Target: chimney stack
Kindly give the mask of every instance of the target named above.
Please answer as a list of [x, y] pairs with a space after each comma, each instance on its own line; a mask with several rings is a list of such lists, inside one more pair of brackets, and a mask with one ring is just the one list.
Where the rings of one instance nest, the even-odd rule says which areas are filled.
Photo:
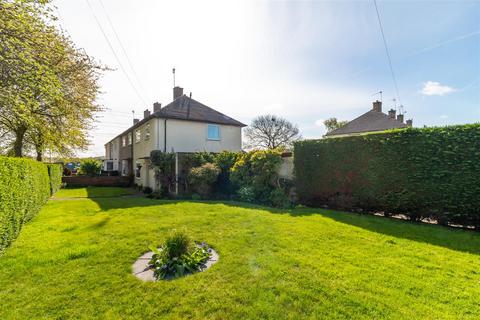
[[140, 120], [138, 119], [133, 119], [133, 125], [134, 125], [138, 124]]
[[382, 102], [378, 100], [377, 99], [374, 103], [373, 101], [373, 109], [371, 110], [378, 112], [382, 112]]
[[398, 114], [397, 116], [397, 120], [403, 123], [404, 119], [404, 115], [402, 114]]
[[408, 119], [407, 121], [406, 119], [406, 123], [407, 127], [412, 127], [413, 123], [413, 120], [412, 119]]
[[390, 109], [388, 113], [389, 118], [395, 119], [396, 115], [396, 110], [392, 109]]
[[144, 109], [144, 118], [145, 118], [149, 117], [151, 113], [150, 110], [146, 109], [145, 111]]
[[153, 112], [155, 113], [161, 110], [161, 103], [157, 102], [156, 101], [153, 105]]
[[180, 86], [175, 86], [173, 89], [173, 98], [174, 100], [183, 95], [183, 88], [179, 87]]

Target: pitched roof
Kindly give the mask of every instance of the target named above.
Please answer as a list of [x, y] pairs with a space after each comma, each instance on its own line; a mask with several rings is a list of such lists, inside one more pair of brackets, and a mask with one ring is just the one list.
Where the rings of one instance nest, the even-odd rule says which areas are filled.
[[360, 133], [378, 131], [382, 131], [392, 129], [401, 128], [405, 128], [408, 126], [406, 124], [394, 118], [389, 117], [386, 113], [373, 110], [371, 110], [349, 122], [344, 126], [327, 133], [326, 136], [343, 135], [345, 134]]
[[246, 125], [195, 100], [184, 95], [182, 95], [155, 113], [153, 113], [153, 116], [162, 118], [175, 119], [204, 122], [228, 125], [245, 127]]
[[182, 95], [158, 111], [143, 119], [109, 141], [108, 143], [126, 134], [154, 117], [160, 118], [185, 120], [219, 124], [245, 127], [246, 125], [211, 108], [185, 95]]

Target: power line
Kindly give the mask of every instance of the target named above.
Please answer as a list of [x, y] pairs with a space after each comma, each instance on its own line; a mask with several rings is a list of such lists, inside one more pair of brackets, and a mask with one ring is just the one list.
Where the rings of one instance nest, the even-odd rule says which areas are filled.
[[138, 84], [143, 93], [144, 92], [145, 92], [139, 77], [133, 65], [121, 40], [111, 20], [107, 10], [105, 6], [104, 5], [102, 0], [99, 1], [105, 13], [105, 15], [110, 26], [120, 46], [130, 68], [132, 72], [134, 77]]
[[401, 101], [397, 82], [392, 64], [392, 63], [385, 35], [379, 12], [379, 11], [376, 0], [373, 0], [375, 7], [378, 20], [381, 33], [386, 53], [391, 73], [397, 97], [398, 100], [401, 106]]
[[123, 65], [120, 60], [113, 47], [113, 46], [105, 32], [98, 18], [95, 13], [93, 8], [89, 0], [86, 0], [87, 3], [98, 26], [105, 39], [120, 67], [132, 88], [140, 99], [146, 106], [147, 104], [133, 83], [130, 77], [123, 66]]

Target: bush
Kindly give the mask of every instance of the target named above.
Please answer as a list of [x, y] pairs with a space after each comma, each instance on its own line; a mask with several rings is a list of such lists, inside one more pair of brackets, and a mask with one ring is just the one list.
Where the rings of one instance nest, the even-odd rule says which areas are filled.
[[80, 167], [78, 173], [80, 175], [93, 176], [91, 177], [96, 176], [100, 174], [101, 168], [101, 162], [95, 159], [85, 159], [81, 161]]
[[195, 244], [185, 232], [174, 231], [171, 235], [169, 235], [160, 249], [153, 247], [151, 249], [154, 253], [149, 263], [150, 267], [154, 269], [154, 274], [157, 279], [174, 278], [180, 277], [186, 274], [193, 273], [201, 270], [210, 257], [210, 250], [206, 244], [195, 245]]
[[382, 211], [395, 214], [399, 213], [406, 214], [412, 221], [424, 218], [438, 218], [442, 224], [459, 224], [480, 227], [480, 160], [480, 124], [416, 129], [398, 130], [361, 136], [304, 141], [295, 144], [295, 168], [298, 194], [303, 204], [316, 205], [332, 205], [346, 209], [359, 208], [369, 211]]
[[42, 206], [48, 199], [50, 195], [50, 181], [47, 166], [43, 163], [28, 159], [0, 157], [0, 254], [17, 237], [23, 225], [37, 214]]
[[289, 198], [287, 194], [284, 190], [280, 188], [276, 188], [271, 192], [270, 197], [270, 202], [272, 206], [280, 208], [286, 208], [291, 206], [291, 204]]
[[208, 197], [211, 193], [213, 183], [216, 182], [217, 178], [220, 173], [220, 169], [215, 164], [209, 163], [205, 163], [199, 167], [191, 168], [189, 175], [189, 181], [194, 191], [204, 197]]
[[255, 194], [253, 188], [254, 187], [248, 186], [243, 186], [245, 187], [241, 187], [237, 192], [238, 197], [240, 201], [247, 202], [255, 202]]
[[150, 154], [150, 158], [151, 166], [155, 171], [155, 178], [160, 186], [160, 193], [162, 197], [169, 197], [173, 192], [174, 185], [176, 176], [175, 175], [175, 153], [163, 152], [159, 150], [153, 150]]
[[250, 187], [254, 194], [255, 201], [263, 203], [270, 203], [270, 195], [273, 190], [279, 186], [278, 175], [279, 168], [282, 162], [281, 156], [281, 152], [277, 150], [259, 150], [246, 153], [241, 155], [235, 163], [231, 170], [231, 179], [233, 184], [239, 189], [246, 187]]
[[50, 182], [50, 186], [51, 194], [53, 194], [57, 192], [61, 187], [62, 183], [63, 165], [61, 164], [47, 164], [48, 171]]

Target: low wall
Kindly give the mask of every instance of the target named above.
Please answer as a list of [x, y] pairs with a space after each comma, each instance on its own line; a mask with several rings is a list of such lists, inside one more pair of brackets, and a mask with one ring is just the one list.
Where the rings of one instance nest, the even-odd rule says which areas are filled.
[[62, 182], [67, 184], [68, 187], [98, 186], [113, 187], [126, 187], [131, 186], [132, 178], [128, 176], [99, 176], [95, 177], [85, 176], [62, 176]]

